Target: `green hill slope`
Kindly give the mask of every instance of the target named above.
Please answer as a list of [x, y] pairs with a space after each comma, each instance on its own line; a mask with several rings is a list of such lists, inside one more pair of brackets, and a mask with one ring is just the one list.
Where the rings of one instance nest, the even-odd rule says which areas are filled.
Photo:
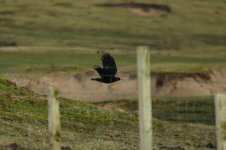
[[[97, 62], [99, 55], [95, 52], [105, 50], [114, 50], [115, 56], [118, 63], [119, 70], [124, 72], [129, 71], [135, 72], [136, 66], [136, 57], [134, 52], [137, 46], [142, 45], [148, 45], [152, 51], [152, 71], [175, 72], [206, 72], [208, 67], [212, 67], [225, 68], [226, 56], [225, 28], [226, 20], [225, 16], [226, 12], [225, 0], [160, 0], [151, 2], [148, 0], [137, 0], [129, 1], [115, 0], [113, 3], [105, 0], [93, 0], [79, 1], [67, 0], [63, 2], [58, 0], [53, 1], [47, 0], [1, 0], [0, 5], [0, 72], [37, 72], [68, 71], [86, 70], [92, 68]], [[158, 12], [151, 16], [143, 16], [138, 13], [144, 11], [147, 6], [152, 4], [168, 6], [171, 11], [161, 15], [158, 11], [156, 7], [150, 8], [149, 12]], [[130, 4], [142, 4], [143, 8], [135, 9], [131, 8]]]
[[[60, 98], [60, 105], [62, 129], [62, 143], [64, 147], [69, 147], [73, 149], [118, 149], [138, 149], [138, 144], [139, 140], [137, 114], [136, 112], [131, 112], [126, 109], [122, 112], [114, 111], [110, 109], [104, 109], [98, 105], [89, 104], [87, 103]], [[48, 149], [47, 112], [47, 105], [46, 96], [42, 96], [34, 93], [24, 88], [19, 88], [13, 83], [2, 78], [0, 81], [0, 148], [4, 150], [16, 145], [21, 149]], [[215, 134], [214, 127], [210, 125], [199, 124], [162, 121], [154, 118], [153, 132], [154, 136], [154, 148], [173, 148], [178, 147], [183, 148], [200, 149], [207, 148], [210, 144], [215, 145]]]
[[[123, 144], [124, 146], [137, 147], [137, 122], [135, 117], [128, 115], [124, 113], [107, 111], [96, 107], [94, 105], [76, 101], [68, 100], [60, 98], [60, 102], [62, 129], [62, 143], [67, 146], [69, 146], [74, 149], [88, 149], [94, 147], [114, 147]], [[46, 97], [34, 93], [23, 88], [19, 88], [14, 84], [6, 80], [1, 79], [0, 82], [0, 123], [0, 145], [4, 146], [12, 143], [16, 143], [20, 145], [24, 148], [39, 149], [37, 148], [47, 149], [47, 125], [47, 104]], [[128, 145], [132, 143], [126, 143], [126, 134], [133, 139], [128, 142], [134, 142], [134, 145]]]
[[[67, 0], [63, 2], [58, 0], [54, 1], [46, 0], [21, 0], [17, 1], [11, 0], [2, 0], [0, 7], [0, 32], [1, 34], [0, 41], [7, 45], [14, 42], [22, 46], [73, 46], [86, 48], [103, 49], [113, 49], [117, 48], [130, 50], [138, 45], [148, 45], [153, 49], [198, 49], [222, 47], [226, 47], [225, 39], [226, 28], [225, 30], [226, 18], [225, 20], [226, 6], [224, 0], [208, 0], [204, 1], [200, 0], [179, 0], [159, 0], [152, 3], [148, 0], [133, 0], [134, 3], [137, 2], [145, 4], [153, 4], [168, 5], [172, 11], [164, 15], [144, 16], [134, 13], [125, 7], [104, 7], [103, 5], [107, 3], [114, 4], [120, 4], [126, 1], [118, 0], [111, 3], [105, 0], [93, 0], [79, 1]], [[155, 7], [152, 11], [158, 11]]]

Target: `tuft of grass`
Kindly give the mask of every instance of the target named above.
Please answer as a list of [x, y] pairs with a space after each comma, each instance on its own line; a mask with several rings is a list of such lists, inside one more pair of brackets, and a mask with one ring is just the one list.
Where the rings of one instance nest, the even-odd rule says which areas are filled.
[[223, 137], [224, 141], [226, 138], [226, 125], [225, 121], [222, 125], [222, 129], [223, 135], [222, 133]]

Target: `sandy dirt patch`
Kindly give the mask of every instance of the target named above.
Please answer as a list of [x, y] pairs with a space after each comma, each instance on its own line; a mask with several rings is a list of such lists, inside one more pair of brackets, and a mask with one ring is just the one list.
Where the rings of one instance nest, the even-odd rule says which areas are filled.
[[[60, 96], [72, 99], [75, 99], [92, 102], [97, 101], [122, 100], [136, 100], [138, 95], [137, 82], [137, 77], [133, 75], [122, 73], [117, 74], [122, 80], [118, 82], [111, 84], [105, 84], [90, 80], [91, 78], [99, 76], [93, 71], [88, 71], [86, 72], [60, 73], [55, 73], [43, 75], [6, 75], [6, 78], [14, 82], [21, 87], [25, 87], [35, 92], [42, 94], [47, 94], [48, 88], [51, 85], [56, 87], [59, 91]], [[173, 73], [165, 74], [157, 74], [153, 75], [152, 82], [152, 95], [159, 96], [203, 96], [212, 95], [216, 93], [226, 93], [226, 70], [209, 70], [209, 73], [204, 75], [202, 74], [177, 74]]]

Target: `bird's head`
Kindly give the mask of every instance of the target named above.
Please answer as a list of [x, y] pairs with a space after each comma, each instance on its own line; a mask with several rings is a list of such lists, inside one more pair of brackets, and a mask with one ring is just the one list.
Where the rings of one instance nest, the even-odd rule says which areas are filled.
[[115, 82], [120, 80], [120, 78], [119, 77], [115, 77]]

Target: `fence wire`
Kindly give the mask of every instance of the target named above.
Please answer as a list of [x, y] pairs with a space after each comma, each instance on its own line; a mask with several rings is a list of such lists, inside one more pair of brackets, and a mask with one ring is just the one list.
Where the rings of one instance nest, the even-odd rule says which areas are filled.
[[[86, 150], [90, 149], [117, 150], [135, 150], [139, 148], [138, 113], [137, 98], [131, 99], [119, 99], [115, 101], [111, 97], [111, 90], [105, 91], [110, 96], [102, 102], [96, 102], [90, 103], [80, 102], [76, 100], [72, 101], [64, 98], [62, 94], [68, 95], [72, 94], [74, 95], [78, 94], [92, 97], [96, 95], [103, 96], [107, 95], [100, 88], [95, 91], [84, 90], [76, 91], [69, 91], [63, 90], [63, 87], [56, 87], [59, 93], [62, 131], [61, 132], [61, 142], [64, 149]], [[216, 149], [216, 143], [215, 112], [214, 99], [213, 95], [207, 96], [156, 96], [153, 93], [152, 103], [154, 148], [155, 149], [177, 150], [208, 149]], [[13, 102], [9, 104], [1, 99], [0, 109], [5, 111], [0, 111], [0, 150], [9, 149], [29, 149], [36, 150], [40, 149], [47, 150], [49, 147], [48, 135], [47, 104], [47, 96], [48, 83], [43, 91], [43, 96], [35, 95], [29, 95], [30, 100], [28, 103], [24, 102], [24, 97], [28, 89], [23, 87], [19, 92], [15, 93], [16, 86], [6, 89], [11, 92], [6, 94]], [[195, 80], [196, 83], [213, 85], [226, 86], [226, 81], [212, 81], [204, 79], [202, 80]], [[168, 77], [166, 78], [155, 78], [160, 81], [178, 81], [178, 77]], [[132, 96], [134, 91], [129, 90], [135, 87], [130, 86], [124, 93]], [[4, 94], [4, 90], [0, 88], [0, 93]], [[115, 85], [109, 85], [105, 88], [113, 87]], [[35, 96], [40, 101], [35, 101]], [[8, 117], [9, 113], [12, 116]], [[122, 80], [127, 81], [122, 78]]]
[[[70, 149], [111, 149], [115, 150], [120, 149], [138, 149], [139, 145], [139, 135], [137, 119], [133, 120], [127, 124], [126, 119], [124, 115], [128, 115], [134, 118], [138, 118], [137, 109], [137, 101], [121, 101], [115, 102], [95, 103], [87, 107], [81, 102], [72, 103], [65, 100], [61, 100], [61, 121], [62, 125], [61, 136], [62, 147]], [[153, 115], [153, 126], [154, 148], [159, 149], [216, 149], [214, 105], [213, 96], [208, 96], [206, 97], [152, 97]], [[15, 110], [15, 115], [19, 118], [12, 120], [5, 118], [1, 114], [1, 125], [5, 127], [0, 129], [0, 140], [5, 144], [1, 144], [1, 149], [12, 149], [13, 145], [15, 147], [27, 149], [48, 149], [47, 110], [41, 117], [42, 119], [27, 121], [27, 119], [22, 119], [24, 115], [31, 118], [40, 114], [32, 112], [28, 115], [26, 112], [17, 114]], [[15, 109], [16, 106], [11, 106], [11, 109]], [[38, 106], [47, 109], [47, 106]], [[110, 105], [113, 108], [105, 108]], [[7, 116], [7, 111], [4, 115]]]

